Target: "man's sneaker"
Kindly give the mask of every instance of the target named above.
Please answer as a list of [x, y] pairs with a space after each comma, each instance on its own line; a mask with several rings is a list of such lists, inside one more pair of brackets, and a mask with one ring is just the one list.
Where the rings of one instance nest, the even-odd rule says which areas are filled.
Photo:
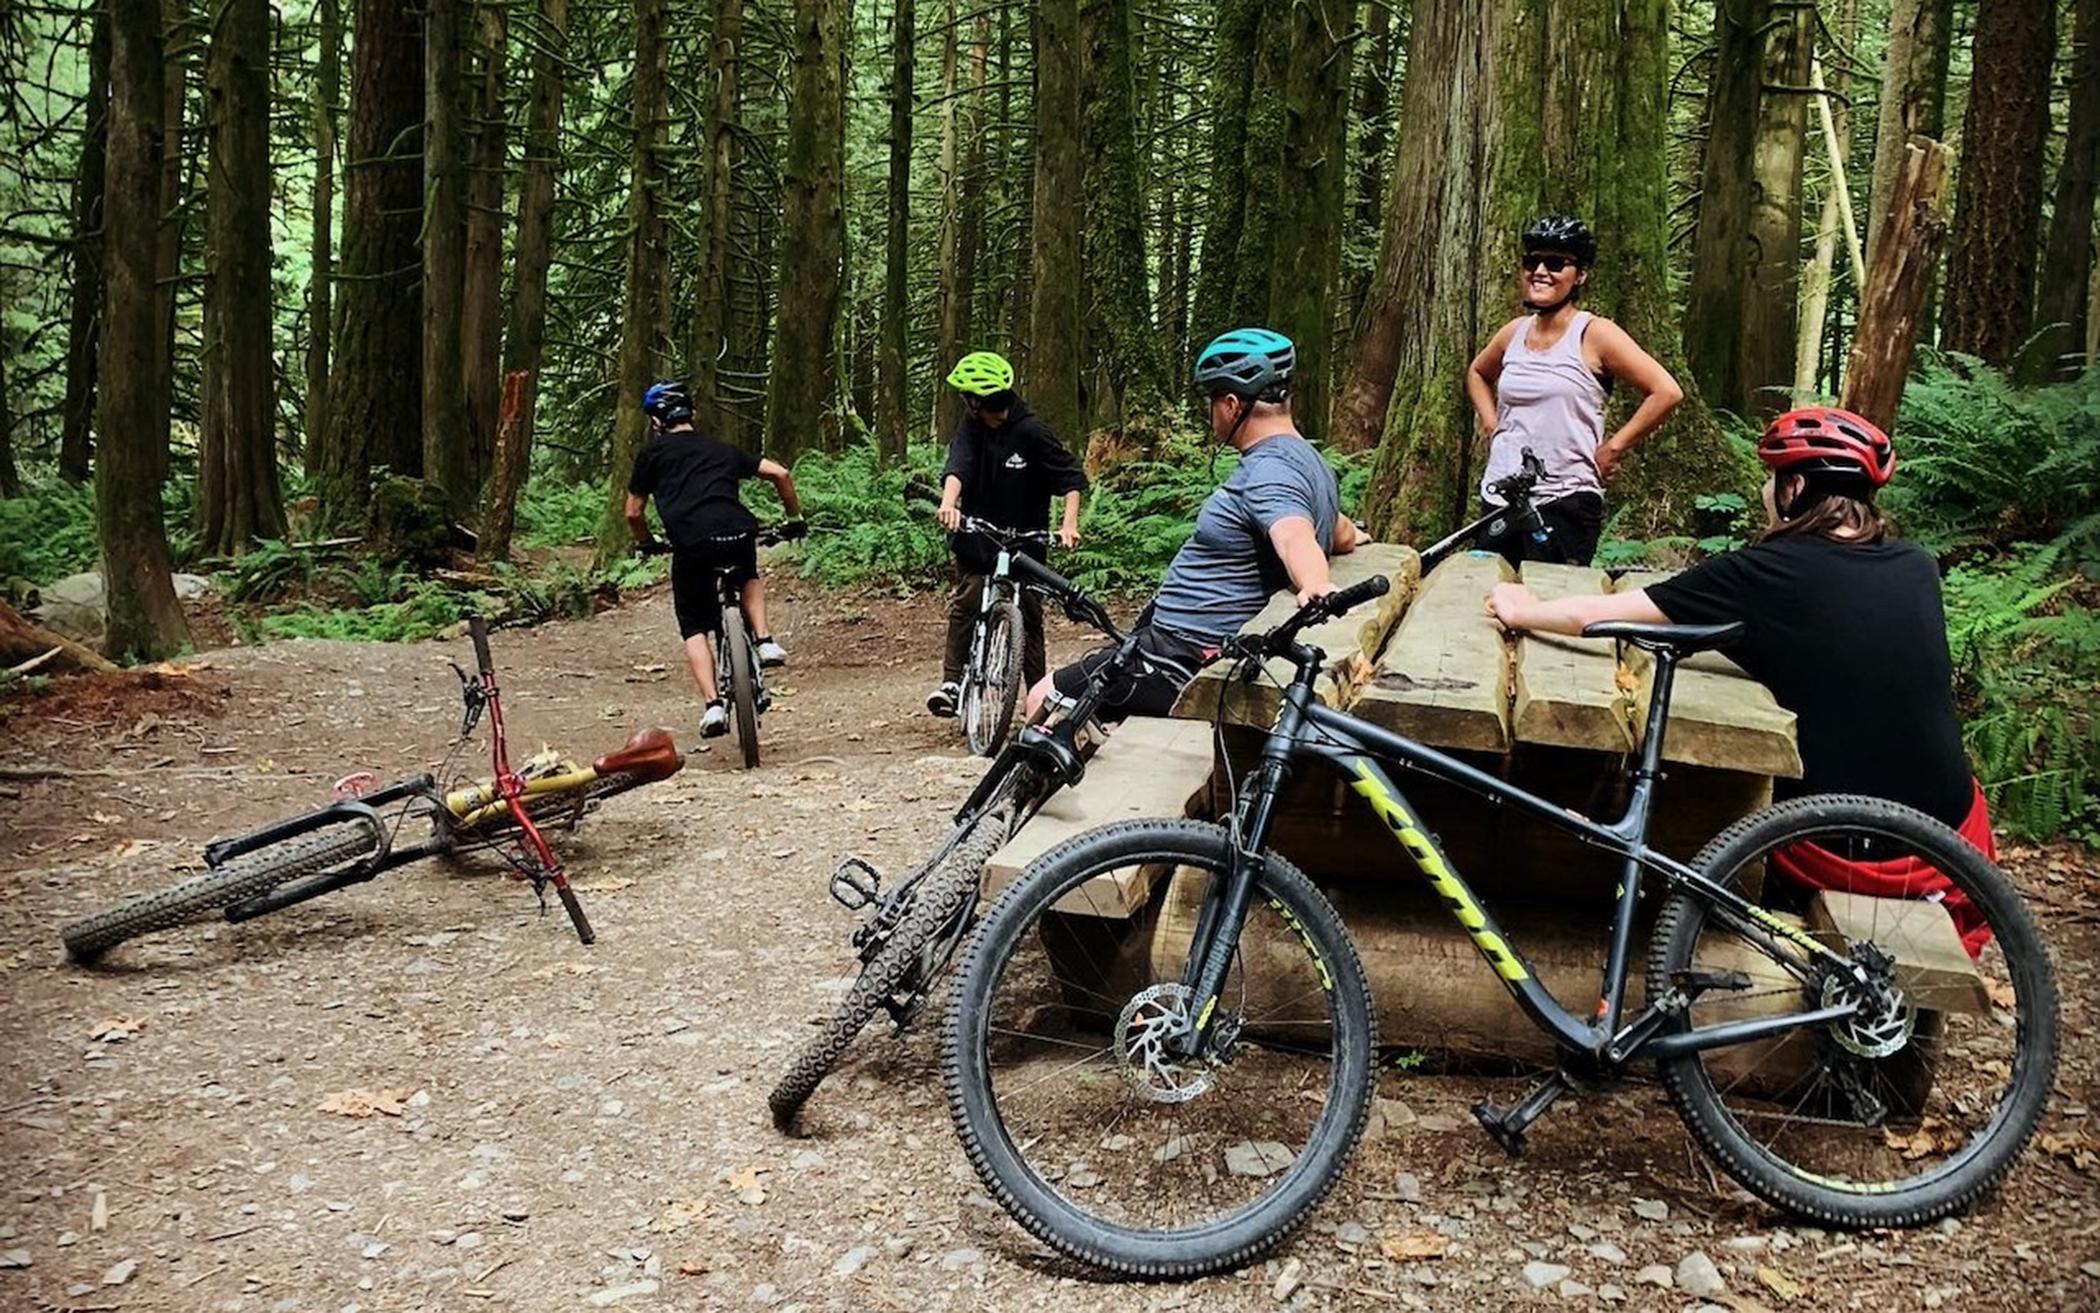
[[787, 663], [788, 657], [784, 649], [770, 636], [757, 640], [756, 649], [761, 667], [770, 669], [783, 666]]
[[726, 734], [728, 725], [726, 709], [722, 702], [718, 700], [707, 703], [703, 711], [700, 724], [702, 738], [718, 737]]
[[959, 687], [957, 683], [950, 681], [941, 684], [926, 700], [926, 706], [929, 712], [938, 717], [951, 718], [955, 715], [959, 698]]

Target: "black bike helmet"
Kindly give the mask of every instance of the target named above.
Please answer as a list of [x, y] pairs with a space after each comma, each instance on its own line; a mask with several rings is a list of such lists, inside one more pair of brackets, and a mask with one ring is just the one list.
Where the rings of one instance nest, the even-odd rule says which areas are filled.
[[652, 384], [644, 393], [640, 403], [644, 412], [661, 424], [667, 426], [690, 421], [694, 414], [694, 405], [690, 394], [684, 384], [674, 381], [663, 381]]
[[1587, 268], [1595, 263], [1598, 248], [1595, 236], [1579, 218], [1565, 215], [1546, 215], [1533, 220], [1522, 232], [1522, 248], [1527, 255], [1539, 251], [1558, 252], [1573, 256], [1580, 267]]

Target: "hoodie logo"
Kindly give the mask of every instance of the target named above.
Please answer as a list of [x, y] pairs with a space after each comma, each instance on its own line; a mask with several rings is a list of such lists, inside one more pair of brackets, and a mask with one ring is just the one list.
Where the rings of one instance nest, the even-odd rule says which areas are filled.
[[1028, 468], [1028, 462], [1022, 454], [1016, 452], [1009, 455], [1005, 462], [1005, 468], [1012, 470], [1024, 470]]

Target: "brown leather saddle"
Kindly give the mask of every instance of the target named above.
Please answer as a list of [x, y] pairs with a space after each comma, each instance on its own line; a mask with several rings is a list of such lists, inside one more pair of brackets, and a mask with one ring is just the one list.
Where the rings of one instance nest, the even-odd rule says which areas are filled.
[[684, 759], [677, 749], [669, 730], [662, 728], [644, 728], [634, 732], [622, 748], [598, 758], [592, 765], [599, 776], [630, 772], [638, 775], [644, 783], [666, 778], [681, 769]]

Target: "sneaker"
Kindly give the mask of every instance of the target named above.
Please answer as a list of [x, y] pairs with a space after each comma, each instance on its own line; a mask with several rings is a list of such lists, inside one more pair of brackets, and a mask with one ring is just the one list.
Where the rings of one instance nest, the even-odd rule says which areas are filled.
[[760, 666], [768, 669], [782, 667], [788, 662], [788, 656], [784, 649], [770, 636], [757, 640], [756, 649]]
[[934, 692], [927, 697], [925, 705], [930, 713], [941, 718], [951, 718], [955, 716], [960, 692], [958, 684], [952, 681], [942, 683]]
[[727, 732], [728, 725], [726, 709], [723, 703], [719, 700], [709, 702], [704, 708], [700, 724], [702, 738], [720, 737]]

